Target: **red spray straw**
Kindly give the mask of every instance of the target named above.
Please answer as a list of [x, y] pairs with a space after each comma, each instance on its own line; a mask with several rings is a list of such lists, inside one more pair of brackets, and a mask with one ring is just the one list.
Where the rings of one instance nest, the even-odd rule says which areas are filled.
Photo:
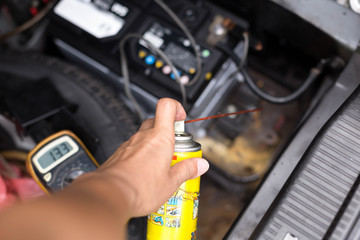
[[226, 117], [226, 116], [242, 114], [252, 112], [262, 111], [264, 109], [260, 108], [255, 109], [247, 110], [246, 110], [230, 113], [215, 115], [207, 117], [201, 118], [190, 120], [185, 121], [185, 123], [189, 123], [193, 122], [206, 120], [215, 118]]

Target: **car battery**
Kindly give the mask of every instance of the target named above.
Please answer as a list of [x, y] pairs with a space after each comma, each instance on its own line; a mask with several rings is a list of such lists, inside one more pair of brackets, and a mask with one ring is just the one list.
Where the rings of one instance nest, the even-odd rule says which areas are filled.
[[[197, 46], [193, 45], [167, 12], [160, 8], [156, 2], [150, 1], [145, 2], [120, 0], [113, 1], [107, 0], [60, 0], [54, 8], [51, 15], [51, 29], [57, 45], [61, 51], [66, 51], [68, 56], [97, 73], [101, 73], [103, 78], [109, 80], [122, 88], [122, 79], [119, 44], [122, 38], [130, 33], [141, 35], [143, 39], [131, 39], [126, 44], [126, 55], [129, 62], [130, 72], [130, 81], [132, 85], [136, 85], [136, 89], [143, 89], [137, 95], [141, 98], [144, 92], [158, 99], [164, 97], [169, 97], [183, 101], [179, 84], [176, 80], [173, 72], [160, 56], [146, 46], [143, 41], [148, 41], [164, 52], [177, 69], [180, 76], [181, 83], [185, 85], [187, 100], [190, 104], [194, 103], [219, 69], [226, 59], [223, 53], [207, 43], [209, 28], [217, 15], [232, 16], [243, 29], [247, 29], [247, 23], [235, 17], [229, 13], [205, 1], [199, 1], [195, 3], [188, 1], [179, 2], [171, 0], [165, 2], [177, 15], [183, 22], [194, 37]], [[194, 48], [199, 49], [202, 65], [201, 75], [196, 83], [186, 86], [196, 74], [196, 60]], [[226, 38], [226, 44], [230, 45], [228, 39]], [[94, 69], [95, 64], [98, 69]], [[238, 38], [233, 45], [239, 40]]]

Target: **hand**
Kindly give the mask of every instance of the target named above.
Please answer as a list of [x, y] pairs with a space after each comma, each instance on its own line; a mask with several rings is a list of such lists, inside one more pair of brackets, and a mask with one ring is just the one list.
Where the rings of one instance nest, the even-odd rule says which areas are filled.
[[[93, 189], [99, 189], [99, 194], [109, 203], [115, 208], [119, 208], [119, 214], [128, 214], [129, 217], [142, 216], [154, 211], [169, 199], [179, 186], [185, 181], [200, 176], [208, 170], [209, 166], [207, 161], [200, 158], [183, 160], [170, 168], [171, 161], [174, 151], [175, 138], [174, 137], [174, 121], [185, 120], [186, 114], [180, 103], [174, 100], [168, 99], [160, 99], [157, 105], [155, 119], [147, 119], [141, 126], [138, 132], [131, 137], [127, 142], [123, 143], [111, 157], [96, 171], [79, 178], [78, 182], [97, 179], [99, 187]], [[124, 213], [124, 209], [119, 207], [119, 199], [125, 200], [128, 205], [127, 213]], [[103, 190], [106, 185], [107, 191]]]
[[38, 239], [69, 239], [69, 235], [73, 239], [125, 239], [127, 221], [132, 217], [146, 215], [154, 211], [167, 201], [180, 185], [185, 181], [199, 176], [207, 171], [209, 165], [205, 159], [189, 159], [182, 161], [171, 167], [170, 166], [174, 150], [175, 139], [174, 134], [174, 121], [184, 120], [186, 116], [184, 109], [178, 102], [168, 99], [161, 99], [158, 103], [155, 118], [144, 122], [137, 133], [119, 147], [115, 153], [96, 171], [82, 175], [68, 187], [50, 196], [44, 196], [27, 203], [19, 204], [0, 214], [0, 239], [23, 239], [27, 238]]

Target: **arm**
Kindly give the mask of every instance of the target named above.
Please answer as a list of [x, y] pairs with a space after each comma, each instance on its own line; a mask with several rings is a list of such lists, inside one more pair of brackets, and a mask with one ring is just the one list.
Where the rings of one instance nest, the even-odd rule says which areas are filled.
[[154, 211], [169, 198], [184, 181], [197, 177], [206, 172], [209, 166], [204, 159], [188, 159], [170, 167], [172, 157], [174, 149], [174, 121], [185, 120], [186, 114], [180, 103], [169, 99], [161, 99], [158, 103], [154, 119], [149, 119], [144, 122], [137, 133], [119, 147], [113, 155], [96, 171], [82, 176], [66, 189], [54, 195], [41, 198], [14, 207], [0, 215], [0, 239], [114, 239], [125, 238], [126, 224], [131, 217], [144, 216]]

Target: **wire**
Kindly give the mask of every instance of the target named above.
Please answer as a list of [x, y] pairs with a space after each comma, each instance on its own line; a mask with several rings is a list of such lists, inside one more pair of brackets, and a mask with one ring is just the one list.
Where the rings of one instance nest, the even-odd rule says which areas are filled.
[[[237, 62], [239, 62], [235, 71], [229, 75], [229, 78], [233, 78], [244, 66], [246, 62], [248, 54], [249, 46], [249, 33], [247, 32], [243, 32], [242, 35], [244, 39], [244, 42], [242, 56], [241, 61], [238, 57], [239, 61]], [[220, 49], [225, 52], [229, 55], [234, 55], [234, 57], [237, 57], [237, 55], [227, 48], [223, 48], [225, 49]], [[221, 45], [216, 45], [216, 47], [220, 48], [223, 46]]]
[[247, 32], [243, 32], [242, 37], [243, 35], [244, 41], [244, 48], [242, 56], [241, 61], [238, 66], [238, 70], [239, 69], [243, 68], [247, 59], [249, 47], [249, 33]]
[[27, 158], [27, 153], [23, 151], [15, 150], [4, 150], [6, 151], [1, 151], [0, 154], [1, 155], [6, 159], [19, 160], [23, 162], [26, 162]]
[[131, 92], [130, 85], [130, 78], [129, 73], [128, 64], [125, 51], [125, 45], [126, 41], [132, 38], [136, 38], [141, 40], [145, 42], [149, 48], [160, 56], [164, 60], [167, 65], [169, 65], [175, 77], [176, 82], [179, 84], [184, 105], [187, 106], [187, 100], [186, 91], [184, 85], [180, 82], [180, 77], [176, 68], [174, 65], [164, 52], [156, 47], [150, 42], [144, 39], [142, 35], [134, 33], [126, 34], [122, 39], [119, 44], [120, 51], [120, 55], [121, 69], [124, 80], [124, 86], [126, 95], [133, 104], [136, 111], [141, 121], [145, 121], [145, 117], [142, 111], [140, 106], [134, 97]]
[[320, 63], [319, 63], [316, 68], [312, 68], [309, 75], [305, 81], [296, 91], [289, 95], [284, 97], [275, 97], [263, 91], [260, 88], [259, 89], [255, 83], [251, 78], [246, 69], [242, 68], [241, 72], [244, 76], [245, 81], [253, 92], [262, 98], [272, 103], [281, 104], [283, 104], [288, 103], [297, 99], [298, 98], [307, 91], [317, 78], [322, 72], [324, 64]]
[[190, 41], [194, 51], [197, 63], [196, 72], [195, 76], [185, 85], [187, 86], [191, 86], [197, 82], [200, 78], [200, 77], [202, 70], [202, 61], [201, 56], [198, 45], [197, 44], [194, 38], [189, 30], [183, 23], [175, 13], [161, 0], [155, 0], [156, 3], [170, 16], [181, 29], [189, 40]]
[[29, 20], [18, 27], [0, 36], [0, 44], [7, 40], [8, 39], [28, 29], [44, 18], [51, 9], [52, 9], [56, 2], [56, 0], [53, 0], [47, 4], [39, 13]]
[[[183, 105], [186, 106], [187, 104], [187, 96], [185, 87], [183, 83], [181, 82], [180, 77], [176, 68], [172, 62], [162, 50], [156, 47], [150, 42], [143, 38], [140, 34], [130, 33], [125, 36], [119, 43], [120, 47], [120, 57], [122, 74], [124, 79], [124, 86], [126, 95], [133, 104], [136, 111], [141, 121], [145, 120], [145, 117], [142, 111], [140, 106], [134, 97], [131, 92], [130, 85], [130, 79], [127, 60], [126, 55], [124, 48], [126, 41], [131, 38], [136, 38], [141, 40], [145, 42], [150, 49], [158, 54], [170, 67], [177, 83], [179, 84], [182, 98]], [[198, 45], [189, 30], [178, 17], [163, 1], [159, 0], [154, 0], [175, 22], [181, 29], [189, 40], [194, 50], [197, 64], [196, 69], [196, 73], [194, 77], [185, 85], [190, 86], [196, 83], [200, 77], [202, 70], [202, 61]]]
[[[295, 100], [307, 91], [317, 78], [322, 72], [324, 67], [328, 61], [323, 59], [322, 59], [315, 68], [311, 68], [309, 75], [303, 84], [294, 92], [287, 96], [281, 97], [276, 97], [269, 94], [260, 89], [255, 83], [244, 67], [237, 69], [242, 73], [244, 77], [245, 82], [253, 92], [261, 98], [269, 102], [277, 104], [285, 104]], [[239, 57], [230, 49], [225, 46], [221, 45], [216, 45], [216, 47], [225, 53], [234, 60], [233, 61], [238, 65], [236, 66], [241, 66], [241, 61]]]

